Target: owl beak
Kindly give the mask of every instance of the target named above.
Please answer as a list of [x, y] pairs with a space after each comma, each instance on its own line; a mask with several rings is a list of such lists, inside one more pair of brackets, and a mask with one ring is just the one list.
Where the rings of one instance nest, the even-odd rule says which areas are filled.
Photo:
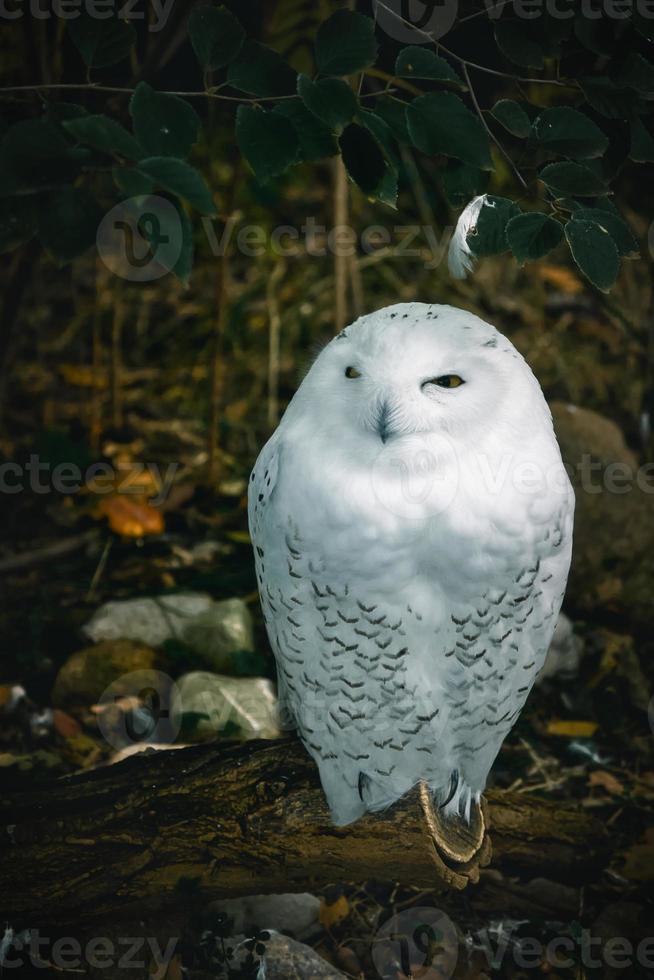
[[380, 407], [377, 416], [376, 425], [376, 429], [384, 445], [386, 443], [392, 434], [390, 426], [390, 417], [391, 415], [389, 406], [387, 402], [383, 402]]

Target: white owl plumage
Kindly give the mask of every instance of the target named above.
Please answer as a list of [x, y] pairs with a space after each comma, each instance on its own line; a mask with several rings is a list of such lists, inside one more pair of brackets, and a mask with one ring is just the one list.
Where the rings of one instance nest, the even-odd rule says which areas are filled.
[[317, 764], [334, 822], [340, 826], [393, 803], [419, 781], [425, 781], [446, 813], [469, 817], [471, 800], [479, 798], [502, 741], [515, 722], [545, 658], [562, 601], [570, 561], [574, 499], [540, 386], [522, 356], [498, 330], [473, 314], [448, 306], [413, 303], [393, 306], [358, 319], [320, 352], [256, 463], [249, 486], [249, 518], [264, 618], [276, 660], [281, 708]]

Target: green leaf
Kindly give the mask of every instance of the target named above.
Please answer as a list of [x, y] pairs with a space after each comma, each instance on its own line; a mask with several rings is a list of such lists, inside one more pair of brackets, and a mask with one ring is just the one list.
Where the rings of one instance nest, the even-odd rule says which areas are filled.
[[618, 88], [612, 80], [605, 76], [583, 77], [578, 80], [587, 102], [601, 115], [610, 119], [627, 119], [631, 116], [637, 97], [630, 90]]
[[534, 122], [534, 134], [541, 144], [547, 149], [561, 154], [579, 159], [589, 159], [603, 156], [608, 146], [608, 139], [595, 123], [582, 113], [568, 106], [545, 109]]
[[619, 257], [617, 248], [610, 234], [600, 225], [592, 221], [577, 220], [576, 215], [565, 224], [565, 235], [575, 262], [586, 278], [601, 291], [608, 292], [616, 280], [619, 269]]
[[15, 124], [7, 130], [0, 144], [0, 196], [12, 195], [18, 189], [35, 190], [74, 179], [79, 171], [79, 164], [72, 149], [59, 126], [45, 119], [29, 119]]
[[635, 118], [631, 123], [631, 144], [629, 156], [636, 162], [654, 162], [654, 137], [641, 118]]
[[115, 64], [127, 57], [136, 41], [136, 32], [132, 24], [114, 17], [109, 18], [93, 16], [83, 9], [77, 17], [67, 21], [67, 30], [74, 44], [80, 53], [86, 65], [90, 67], [104, 67]]
[[407, 106], [407, 121], [409, 133], [414, 145], [421, 151], [431, 155], [442, 154], [453, 157], [480, 169], [491, 169], [492, 165], [487, 134], [476, 115], [469, 111], [459, 97], [449, 92], [427, 93], [417, 98]]
[[363, 110], [360, 114], [360, 119], [371, 132], [381, 147], [387, 162], [386, 171], [375, 192], [375, 198], [395, 209], [397, 203], [398, 189], [398, 181], [399, 157], [391, 130], [385, 122], [371, 111]]
[[406, 103], [390, 96], [382, 96], [374, 100], [374, 113], [384, 120], [389, 127], [395, 138], [399, 142], [407, 145], [411, 145], [411, 139], [408, 132], [406, 116]]
[[339, 144], [345, 166], [349, 175], [367, 196], [375, 196], [386, 175], [389, 165], [382, 148], [369, 129], [356, 123], [351, 123], [344, 130], [339, 139]]
[[594, 222], [608, 232], [613, 240], [620, 255], [629, 258], [636, 258], [640, 256], [640, 250], [637, 242], [631, 230], [622, 217], [610, 211], [598, 208], [582, 208], [575, 211], [573, 216], [575, 220]]
[[506, 229], [507, 240], [510, 248], [518, 262], [522, 263], [526, 261], [539, 259], [548, 253], [559, 244], [563, 237], [563, 229], [561, 224], [553, 218], [539, 211], [515, 215], [508, 223]]
[[207, 6], [193, 8], [188, 21], [188, 30], [192, 46], [198, 61], [204, 70], [213, 70], [221, 68], [233, 61], [240, 51], [245, 39], [245, 30], [235, 16], [224, 6], [215, 7]]
[[278, 113], [268, 112], [261, 107], [240, 105], [238, 109], [236, 123], [236, 137], [239, 148], [251, 167], [258, 180], [264, 182], [282, 173], [298, 161], [299, 149], [299, 141], [295, 128], [290, 120]]
[[495, 40], [500, 50], [511, 62], [522, 67], [533, 68], [542, 68], [544, 64], [544, 53], [542, 45], [532, 36], [516, 21], [506, 20], [497, 24], [495, 28]]
[[55, 258], [62, 262], [68, 262], [84, 252], [95, 243], [102, 212], [94, 198], [85, 189], [70, 186], [56, 189], [43, 197], [38, 210], [38, 236], [41, 243]]
[[510, 133], [519, 138], [524, 138], [530, 135], [532, 127], [530, 118], [522, 107], [517, 102], [507, 99], [502, 99], [495, 103], [491, 111], [491, 115]]
[[179, 97], [158, 92], [145, 82], [138, 84], [130, 103], [130, 111], [133, 121], [135, 136], [148, 155], [157, 156], [185, 157], [198, 138], [200, 120], [194, 108], [187, 102]]
[[456, 160], [448, 160], [444, 168], [440, 170], [439, 175], [445, 194], [450, 205], [457, 208], [466, 204], [474, 197], [485, 192], [489, 182], [490, 175], [487, 170], [481, 170]]
[[539, 177], [552, 193], [558, 196], [574, 196], [585, 197], [601, 195], [607, 192], [604, 182], [591, 169], [581, 164], [567, 161], [548, 164], [539, 172]]
[[519, 208], [515, 202], [509, 199], [488, 195], [482, 207], [477, 220], [474, 233], [468, 233], [468, 243], [476, 257], [481, 257], [500, 254], [509, 248], [506, 232], [507, 224], [512, 218], [520, 213]]
[[305, 162], [313, 162], [336, 155], [339, 151], [335, 135], [298, 100], [284, 100], [276, 105], [273, 112], [281, 115], [290, 121], [295, 129], [299, 144], [299, 159]]
[[44, 118], [56, 123], [62, 123], [71, 119], [75, 119], [89, 115], [88, 110], [82, 106], [74, 103], [53, 102], [47, 104]]
[[129, 197], [147, 195], [151, 194], [154, 184], [152, 179], [145, 176], [136, 169], [128, 167], [115, 166], [112, 170], [112, 176], [117, 187]]
[[381, 146], [387, 158], [394, 168], [399, 168], [400, 163], [400, 159], [397, 146], [391, 129], [386, 122], [370, 110], [360, 110], [359, 119], [373, 134]]
[[216, 209], [210, 192], [200, 173], [184, 161], [170, 157], [162, 156], [155, 156], [140, 161], [137, 168], [140, 173], [153, 180], [155, 184], [172, 194], [185, 200], [202, 214], [214, 214]]
[[256, 41], [246, 40], [237, 57], [228, 67], [227, 80], [232, 87], [251, 95], [261, 97], [287, 95], [296, 92], [297, 74], [276, 51]]
[[79, 142], [86, 144], [102, 152], [118, 155], [133, 160], [138, 160], [145, 155], [143, 149], [129, 132], [116, 121], [104, 115], [86, 115], [63, 123], [64, 127], [68, 133]]
[[377, 57], [377, 47], [374, 24], [372, 19], [360, 13], [347, 10], [339, 10], [318, 27], [315, 43], [315, 51], [317, 67], [322, 74], [342, 76], [362, 70], [374, 64]]
[[298, 78], [298, 92], [305, 106], [331, 130], [339, 131], [352, 120], [358, 109], [358, 101], [352, 89], [346, 82], [338, 78], [326, 78], [313, 83], [306, 75], [300, 74]]
[[397, 57], [395, 65], [395, 76], [403, 78], [414, 78], [441, 81], [455, 82], [459, 86], [464, 87], [464, 82], [447, 61], [437, 55], [427, 47], [417, 46], [410, 46], [401, 50]]
[[645, 95], [652, 95], [654, 91], [654, 65], [639, 54], [631, 52], [623, 64], [615, 70], [613, 76], [617, 84], [624, 87], [631, 88]]
[[36, 232], [36, 210], [34, 196], [21, 196], [12, 199], [6, 198], [0, 199], [0, 254], [19, 246], [30, 240]]

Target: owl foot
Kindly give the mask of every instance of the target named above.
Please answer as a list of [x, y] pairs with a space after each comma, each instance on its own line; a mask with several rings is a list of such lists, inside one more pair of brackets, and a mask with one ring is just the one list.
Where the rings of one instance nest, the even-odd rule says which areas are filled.
[[443, 810], [447, 818], [458, 817], [469, 823], [472, 803], [473, 799], [478, 804], [481, 795], [481, 791], [474, 791], [465, 781], [460, 778], [458, 770], [452, 770], [449, 791], [445, 801], [439, 804], [439, 809]]

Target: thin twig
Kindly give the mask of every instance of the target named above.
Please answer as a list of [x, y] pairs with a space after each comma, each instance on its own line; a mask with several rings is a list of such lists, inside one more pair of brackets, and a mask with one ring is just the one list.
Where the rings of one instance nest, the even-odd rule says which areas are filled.
[[96, 540], [100, 536], [97, 528], [81, 534], [29, 552], [22, 553], [0, 561], [0, 574], [22, 570], [66, 555]]
[[[97, 84], [92, 83], [63, 83], [0, 87], [0, 96], [15, 93], [35, 93], [56, 90], [81, 91], [133, 95], [135, 89], [127, 87], [109, 86]], [[269, 96], [259, 96], [253, 98], [223, 95], [216, 91], [207, 90], [199, 91], [180, 91], [164, 90], [159, 94], [188, 98], [205, 98], [214, 100], [241, 103], [257, 104], [265, 102], [277, 102], [283, 100], [297, 100], [301, 97], [296, 94]], [[382, 94], [388, 94], [388, 91], [396, 91], [395, 87], [383, 93], [364, 93], [360, 98], [375, 98]], [[398, 87], [401, 80], [396, 80]]]
[[538, 78], [532, 78], [517, 76], [507, 72], [496, 70], [464, 58], [446, 47], [430, 33], [416, 26], [379, 0], [376, 3], [397, 19], [427, 39], [446, 54], [464, 66], [471, 67], [489, 74], [527, 83], [554, 85], [564, 87], [576, 87], [571, 83], [559, 80]]
[[[5, 87], [0, 88], [0, 94], [22, 92], [35, 92], [51, 90], [79, 90], [108, 93], [132, 95], [136, 89], [127, 87], [109, 86], [92, 83], [58, 83], [56, 84], [47, 84]], [[236, 102], [242, 102], [255, 103], [300, 98], [296, 94], [273, 96], [265, 96], [253, 98], [245, 98], [224, 95], [210, 91], [162, 91], [160, 94], [189, 98], [205, 98]]]
[[524, 189], [528, 189], [528, 184], [524, 179], [518, 168], [506, 150], [493, 133], [488, 124], [481, 109], [471, 82], [467, 65], [463, 63], [462, 70], [469, 90], [470, 96], [478, 116], [491, 141], [495, 144], [512, 169], [515, 175]]

